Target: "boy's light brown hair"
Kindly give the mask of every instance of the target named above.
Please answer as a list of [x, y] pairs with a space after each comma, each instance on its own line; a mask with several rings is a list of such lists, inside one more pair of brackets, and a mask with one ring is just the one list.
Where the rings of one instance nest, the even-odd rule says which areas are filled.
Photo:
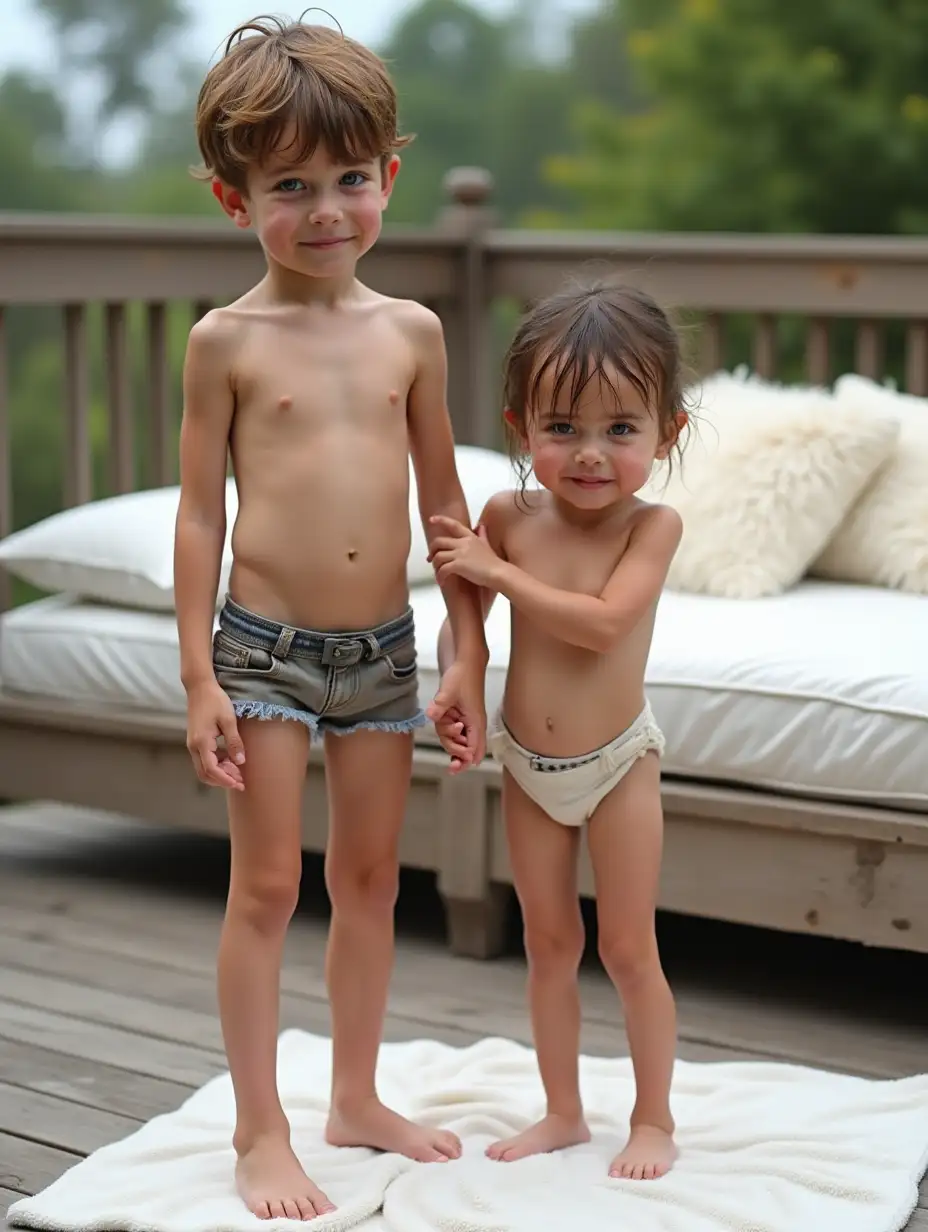
[[196, 112], [196, 136], [205, 167], [198, 173], [204, 178], [216, 177], [230, 187], [244, 192], [249, 170], [262, 164], [286, 142], [286, 155], [295, 165], [309, 158], [321, 146], [340, 165], [386, 160], [412, 138], [399, 136], [396, 92], [382, 59], [363, 45], [330, 28], [266, 16], [242, 24], [229, 36], [222, 58], [211, 68], [200, 90]]

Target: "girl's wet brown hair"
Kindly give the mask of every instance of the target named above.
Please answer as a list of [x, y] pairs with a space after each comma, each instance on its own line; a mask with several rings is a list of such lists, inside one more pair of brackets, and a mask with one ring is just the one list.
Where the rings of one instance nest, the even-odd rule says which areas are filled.
[[249, 170], [266, 162], [287, 141], [286, 156], [296, 165], [306, 160], [321, 146], [339, 164], [348, 165], [381, 159], [383, 163], [412, 138], [399, 136], [395, 87], [382, 60], [362, 44], [329, 27], [262, 16], [240, 25], [228, 38], [223, 56], [210, 70], [200, 90], [196, 112], [196, 134], [204, 166], [197, 174], [202, 178], [218, 177], [222, 182], [243, 192]]
[[634, 286], [599, 279], [591, 283], [572, 285], [539, 301], [520, 322], [504, 360], [504, 403], [514, 421], [508, 427], [513, 456], [524, 486], [530, 466], [522, 451], [529, 418], [538, 411], [543, 382], [553, 373], [553, 384], [548, 397], [557, 405], [566, 391], [570, 416], [589, 382], [599, 378], [621, 406], [621, 396], [614, 377], [622, 377], [638, 392], [643, 402], [657, 414], [662, 440], [674, 438], [669, 465], [682, 454], [683, 443], [677, 427], [677, 413], [685, 411], [684, 366], [680, 337], [668, 315], [649, 294]]

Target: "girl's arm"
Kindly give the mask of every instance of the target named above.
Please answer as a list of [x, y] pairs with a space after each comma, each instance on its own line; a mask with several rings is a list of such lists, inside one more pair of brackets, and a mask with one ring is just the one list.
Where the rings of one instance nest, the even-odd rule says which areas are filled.
[[625, 553], [599, 597], [565, 591], [542, 582], [499, 556], [488, 538], [481, 538], [462, 525], [443, 520], [443, 536], [434, 555], [439, 577], [447, 573], [470, 578], [474, 583], [506, 597], [511, 604], [552, 635], [568, 643], [600, 653], [608, 651], [640, 622], [659, 596], [682, 535], [682, 520], [676, 511], [666, 506], [653, 506], [643, 511], [631, 532]]

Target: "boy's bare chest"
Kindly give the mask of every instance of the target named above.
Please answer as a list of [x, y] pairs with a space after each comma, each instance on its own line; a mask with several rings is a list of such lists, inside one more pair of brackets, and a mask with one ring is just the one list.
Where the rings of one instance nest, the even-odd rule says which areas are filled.
[[235, 375], [236, 418], [277, 430], [333, 429], [337, 425], [374, 430], [405, 427], [407, 402], [414, 372], [409, 358], [400, 347], [390, 351], [380, 331], [363, 331], [360, 337], [316, 336], [265, 339], [265, 346], [249, 346], [240, 358]]

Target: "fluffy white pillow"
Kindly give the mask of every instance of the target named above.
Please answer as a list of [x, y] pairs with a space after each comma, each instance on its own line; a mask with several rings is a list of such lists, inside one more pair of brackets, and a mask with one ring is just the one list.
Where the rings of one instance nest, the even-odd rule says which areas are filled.
[[[169, 611], [174, 609], [173, 570], [174, 529], [180, 490], [174, 486], [100, 500], [56, 514], [0, 541], [0, 563], [12, 574], [47, 592], [66, 592], [117, 606]], [[487, 499], [497, 491], [515, 484], [515, 475], [509, 459], [499, 452], [466, 446], [456, 446], [457, 464], [472, 520], [478, 517]], [[410, 584], [435, 581], [421, 524], [414, 472], [410, 463], [410, 513], [413, 537], [408, 566]], [[239, 504], [233, 479], [226, 482], [227, 529], [217, 602], [225, 595], [232, 563], [230, 539]]]
[[[179, 489], [175, 486], [138, 492], [95, 501], [55, 514], [0, 541], [0, 562], [10, 573], [45, 591], [71, 593], [113, 605], [156, 610], [173, 610], [173, 548]], [[226, 483], [227, 532], [219, 591], [224, 594], [232, 561], [229, 542], [237, 508], [237, 495], [233, 479]]]
[[800, 579], [828, 541], [863, 488], [889, 456], [899, 432], [894, 419], [847, 406], [838, 407], [831, 393], [818, 388], [777, 386], [740, 373], [718, 373], [691, 391], [696, 403], [697, 422], [682, 463], [667, 482], [665, 469], [659, 466], [642, 496], [677, 507], [684, 520], [683, 540], [671, 568], [667, 584], [674, 590], [745, 599], [784, 592]]
[[928, 595], [928, 400], [901, 393], [857, 375], [845, 375], [835, 383], [835, 398], [839, 416], [866, 414], [882, 417], [888, 415], [898, 420], [900, 428], [898, 442], [887, 464], [877, 472], [810, 570], [815, 575], [836, 580], [889, 587]]

